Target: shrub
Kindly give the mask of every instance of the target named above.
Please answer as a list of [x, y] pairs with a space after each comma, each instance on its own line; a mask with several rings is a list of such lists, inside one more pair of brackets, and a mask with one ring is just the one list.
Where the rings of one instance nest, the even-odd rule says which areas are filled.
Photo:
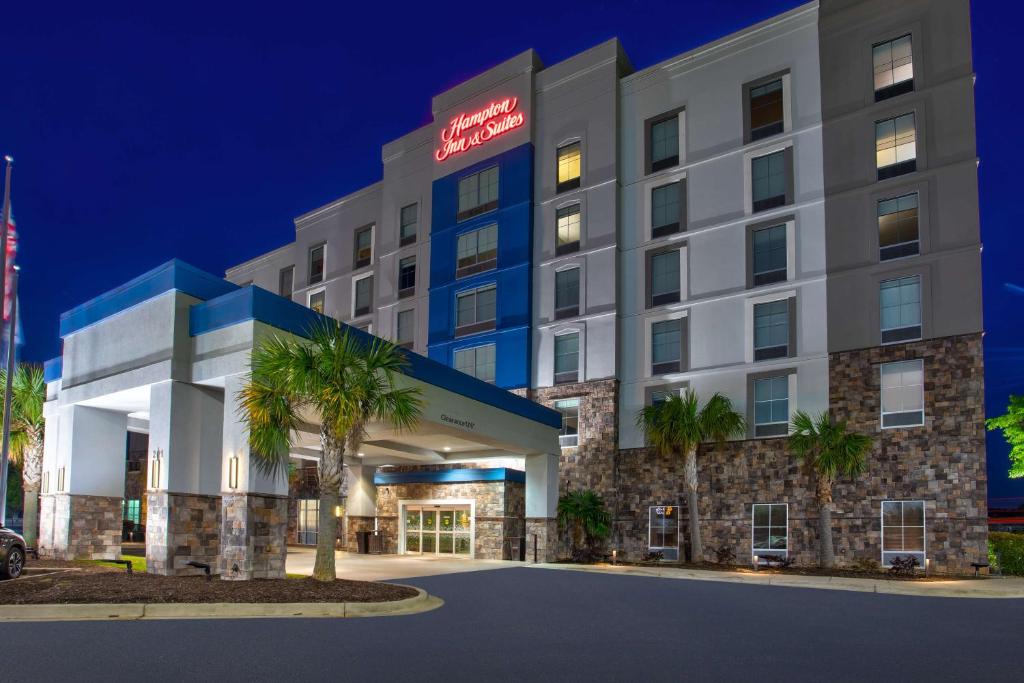
[[857, 571], [868, 572], [875, 572], [879, 571], [880, 566], [877, 559], [866, 557], [861, 557], [853, 560], [851, 567]]
[[1024, 575], [1024, 534], [1001, 532], [993, 532], [989, 534], [988, 549], [990, 571], [1000, 570], [1003, 574], [1014, 575]]
[[736, 559], [734, 550], [730, 547], [726, 546], [722, 546], [715, 550], [717, 564], [726, 564], [730, 565], [735, 563]]
[[894, 575], [911, 576], [915, 574], [915, 569], [920, 563], [915, 556], [911, 556], [893, 558], [889, 569], [889, 573]]

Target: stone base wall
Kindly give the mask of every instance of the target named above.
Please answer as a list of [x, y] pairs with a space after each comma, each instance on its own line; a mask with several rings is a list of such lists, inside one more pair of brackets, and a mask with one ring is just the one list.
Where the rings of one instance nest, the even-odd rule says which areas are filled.
[[536, 562], [553, 562], [561, 556], [559, 538], [559, 530], [557, 521], [553, 518], [525, 518], [525, 528], [527, 541], [526, 550], [526, 562], [533, 562], [536, 558]]
[[264, 578], [285, 578], [286, 540], [288, 501], [286, 497], [243, 493], [223, 495], [221, 499], [221, 578], [227, 580], [240, 580]]
[[122, 501], [121, 497], [105, 497], [58, 493], [41, 495], [39, 552], [41, 556], [53, 559], [121, 559]]
[[220, 569], [221, 498], [217, 496], [175, 493], [159, 491], [147, 493], [147, 509], [146, 558], [148, 573], [164, 575], [186, 575], [203, 574], [202, 570], [187, 565], [190, 560], [211, 565], [211, 571], [217, 573]]

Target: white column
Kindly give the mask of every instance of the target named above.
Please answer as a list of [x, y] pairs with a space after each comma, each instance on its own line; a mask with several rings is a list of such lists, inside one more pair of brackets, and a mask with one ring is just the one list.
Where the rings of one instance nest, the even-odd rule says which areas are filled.
[[551, 454], [539, 454], [525, 456], [526, 481], [525, 492], [527, 547], [527, 556], [530, 561], [549, 562], [557, 559], [557, 513], [559, 478], [559, 456]]
[[348, 492], [346, 500], [345, 511], [347, 515], [354, 517], [375, 517], [377, 513], [376, 502], [376, 487], [374, 483], [374, 476], [377, 470], [376, 466], [353, 464], [345, 466]]
[[244, 384], [244, 375], [233, 375], [225, 378], [223, 417], [222, 458], [220, 476], [220, 490], [224, 492], [243, 492], [279, 496], [288, 496], [287, 467], [282, 465], [276, 476], [269, 476], [256, 467], [250, 456], [248, 429], [241, 417], [238, 395]]

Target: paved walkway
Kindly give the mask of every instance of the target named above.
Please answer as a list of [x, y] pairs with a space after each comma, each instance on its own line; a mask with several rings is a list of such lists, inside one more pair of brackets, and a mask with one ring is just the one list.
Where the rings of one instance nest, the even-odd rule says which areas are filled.
[[549, 569], [634, 576], [789, 587], [933, 597], [982, 598], [1024, 598], [1024, 577], [992, 577], [923, 581], [890, 580], [879, 578], [860, 578], [809, 576], [763, 572], [733, 572], [650, 566], [545, 564], [527, 566]]
[[[339, 551], [336, 555], [336, 574], [338, 578], [369, 581], [399, 580], [408, 578], [480, 571], [522, 566], [521, 562], [494, 560], [475, 560], [407, 555], [362, 555]], [[288, 574], [312, 575], [316, 549], [308, 547], [289, 547], [286, 568]]]

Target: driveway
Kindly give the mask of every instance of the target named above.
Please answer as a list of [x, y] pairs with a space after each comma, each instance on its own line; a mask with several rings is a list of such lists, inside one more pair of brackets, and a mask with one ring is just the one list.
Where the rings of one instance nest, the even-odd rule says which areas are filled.
[[0, 625], [0, 638], [19, 666], [18, 677], [25, 680], [184, 680], [531, 681], [825, 681], [904, 680], [957, 681], [1020, 681], [1019, 635], [1024, 627], [1024, 601], [933, 598], [615, 575], [517, 567], [505, 569], [441, 575], [406, 580], [446, 600], [439, 610], [412, 616], [333, 620], [325, 619], [27, 623]]
[[[368, 581], [399, 580], [407, 578], [515, 567], [522, 567], [522, 562], [495, 560], [472, 560], [431, 556], [401, 555], [362, 555], [345, 552], [335, 552], [337, 578]], [[295, 546], [289, 546], [285, 570], [290, 574], [312, 575], [315, 557], [315, 548]]]

